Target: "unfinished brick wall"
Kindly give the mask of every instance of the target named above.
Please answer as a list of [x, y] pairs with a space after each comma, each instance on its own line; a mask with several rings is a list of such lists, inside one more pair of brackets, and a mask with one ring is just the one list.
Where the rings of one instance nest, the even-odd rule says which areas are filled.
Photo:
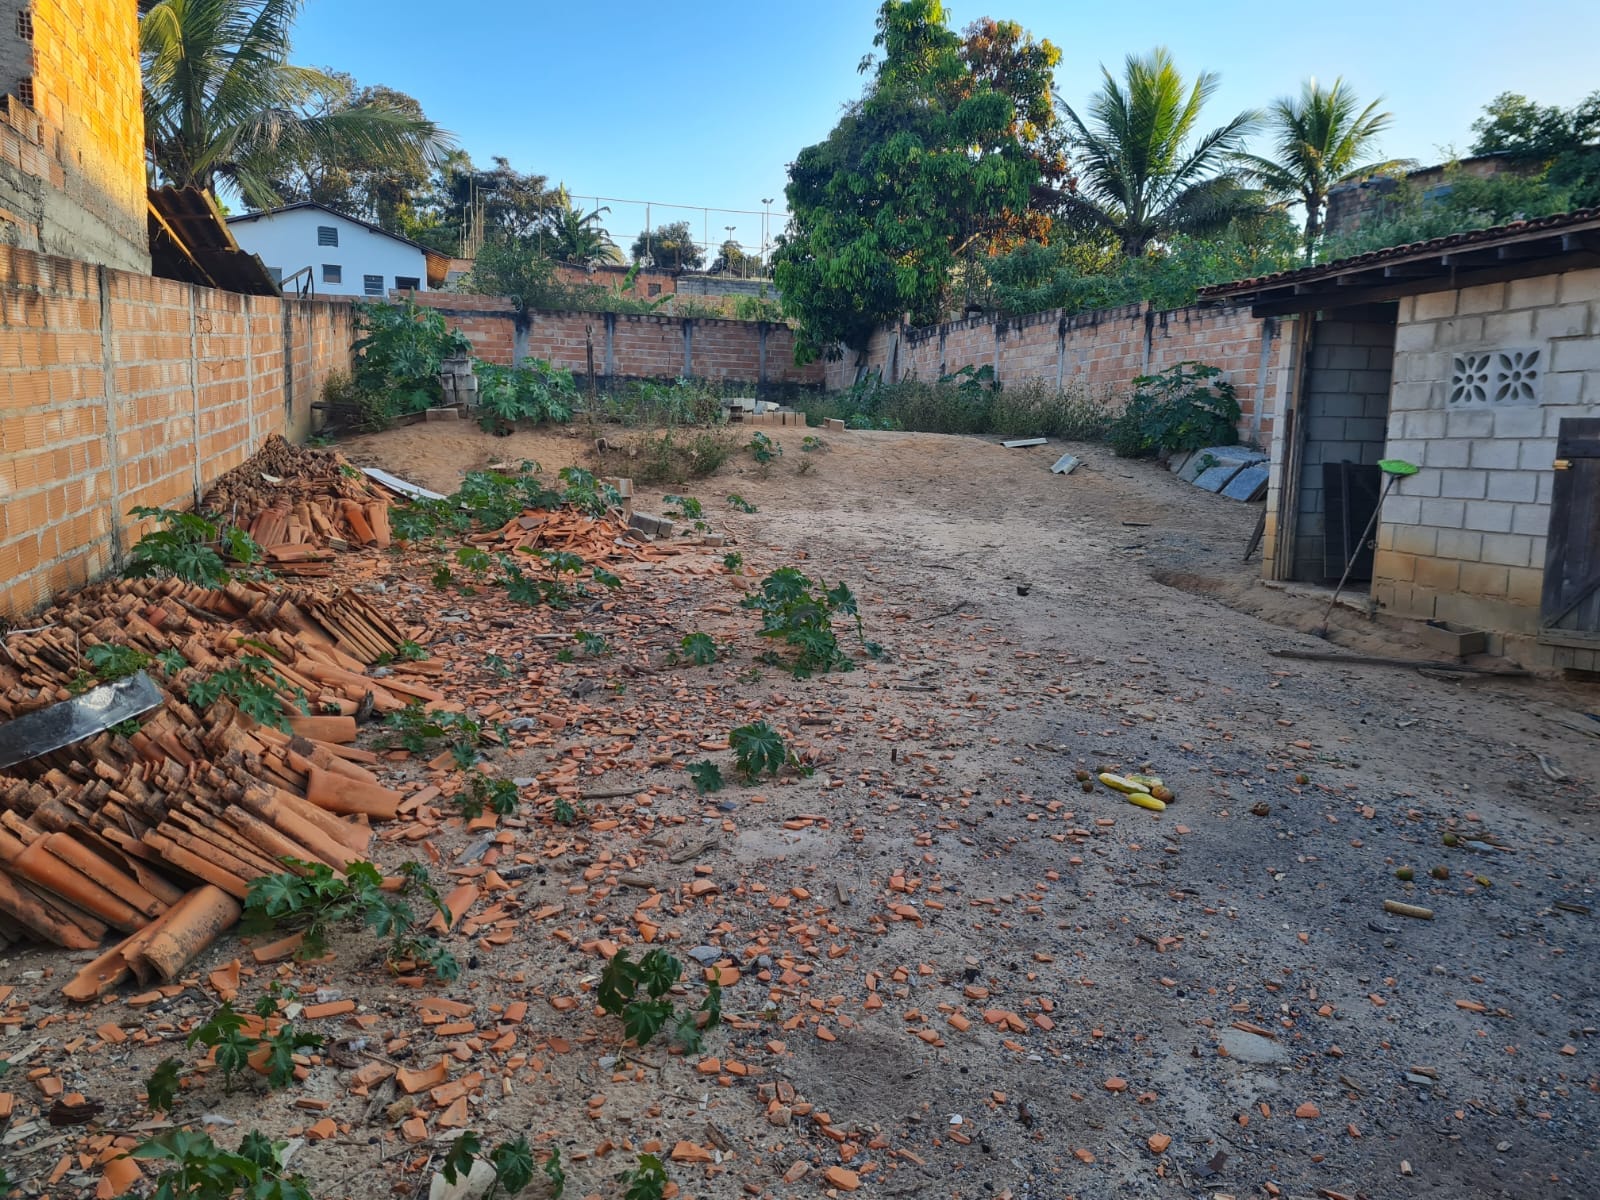
[[[1, 88], [18, 94], [0, 100], [0, 240], [27, 248], [135, 270], [148, 270], [143, 114], [136, 7], [125, 0], [37, 0], [26, 8], [32, 45], [14, 45], [19, 61], [31, 58], [31, 77], [7, 81]], [[13, 4], [6, 6], [0, 38], [23, 43], [16, 14], [23, 6]]]
[[352, 331], [348, 302], [245, 297], [0, 246], [0, 588], [0, 617], [19, 618], [48, 601], [53, 594], [110, 571], [139, 531], [126, 515], [134, 505], [180, 506], [245, 457], [270, 433], [299, 434], [310, 429], [311, 406], [330, 370], [348, 367]]
[[417, 303], [441, 311], [451, 326], [467, 335], [478, 357], [508, 366], [531, 355], [584, 376], [588, 370], [588, 348], [592, 339], [595, 371], [599, 378], [673, 379], [684, 376], [752, 386], [820, 386], [824, 375], [824, 363], [794, 364], [794, 331], [779, 323], [604, 312], [533, 311], [521, 320], [504, 298], [422, 292], [414, 297]]
[[868, 372], [879, 371], [890, 382], [911, 378], [933, 380], [967, 366], [992, 368], [1003, 385], [1039, 380], [1057, 389], [1080, 385], [1093, 394], [1124, 397], [1136, 376], [1159, 372], [1179, 362], [1193, 359], [1220, 368], [1236, 390], [1242, 410], [1240, 438], [1260, 445], [1270, 440], [1279, 368], [1285, 351], [1278, 322], [1253, 318], [1247, 309], [1222, 307], [1151, 311], [1140, 304], [1067, 316], [1058, 309], [1017, 318], [978, 317], [921, 328], [886, 327], [874, 333], [864, 354], [849, 354], [825, 365], [828, 389], [843, 389]]

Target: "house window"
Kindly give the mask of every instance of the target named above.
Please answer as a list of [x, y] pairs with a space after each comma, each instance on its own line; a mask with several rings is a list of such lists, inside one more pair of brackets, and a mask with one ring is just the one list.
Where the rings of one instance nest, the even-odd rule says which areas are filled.
[[329, 284], [342, 284], [342, 266], [337, 264], [322, 264], [322, 282]]
[[330, 226], [318, 226], [317, 235], [319, 246], [339, 246], [338, 228]]
[[658, 283], [651, 283], [647, 285], [648, 287], [648, 297], [655, 297], [659, 295], [661, 290], [661, 285]]
[[363, 279], [363, 286], [364, 294], [371, 296], [380, 296], [384, 294], [384, 276], [380, 275], [364, 274]]
[[407, 290], [417, 291], [421, 290], [420, 278], [416, 277], [409, 277], [397, 276], [395, 279], [395, 288], [402, 291]]

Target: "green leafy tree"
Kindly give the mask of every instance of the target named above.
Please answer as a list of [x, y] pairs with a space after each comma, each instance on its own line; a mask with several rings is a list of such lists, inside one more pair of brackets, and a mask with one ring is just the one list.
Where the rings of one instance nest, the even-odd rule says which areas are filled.
[[1501, 93], [1492, 100], [1471, 126], [1476, 137], [1471, 147], [1473, 155], [1502, 154], [1547, 161], [1574, 149], [1591, 146], [1600, 140], [1600, 91], [1595, 91], [1570, 108], [1539, 104], [1518, 93]]
[[1474, 154], [1505, 154], [1527, 166], [1544, 167], [1543, 180], [1552, 192], [1565, 195], [1565, 208], [1600, 207], [1600, 91], [1595, 91], [1569, 108], [1538, 104], [1515, 93], [1504, 93], [1493, 99], [1472, 127], [1477, 137], [1471, 149]]
[[1074, 162], [1081, 190], [1061, 198], [1064, 219], [1084, 230], [1110, 235], [1125, 257], [1140, 257], [1150, 245], [1177, 234], [1218, 234], [1242, 214], [1261, 209], [1260, 198], [1227, 171], [1228, 161], [1259, 121], [1256, 112], [1240, 112], [1218, 128], [1196, 137], [1202, 110], [1219, 85], [1218, 75], [1204, 71], [1190, 85], [1174, 64], [1168, 50], [1160, 46], [1145, 56], [1128, 56], [1122, 81], [1104, 67], [1101, 89], [1090, 101], [1086, 119], [1068, 105], [1065, 109], [1074, 134]]
[[1271, 105], [1267, 114], [1268, 130], [1274, 144], [1271, 157], [1244, 153], [1236, 159], [1245, 176], [1276, 198], [1301, 202], [1305, 211], [1303, 238], [1306, 258], [1310, 260], [1322, 231], [1322, 218], [1331, 187], [1402, 168], [1407, 164], [1399, 160], [1378, 161], [1371, 154], [1379, 136], [1392, 122], [1392, 114], [1378, 110], [1382, 98], [1363, 106], [1341, 78], [1325, 89], [1314, 78], [1303, 84], [1300, 97], [1282, 97]]
[[669, 270], [696, 270], [704, 264], [704, 253], [696, 242], [688, 221], [679, 221], [641, 231], [629, 251], [634, 262], [643, 262], [647, 257], [659, 268]]
[[[862, 98], [850, 107], [826, 140], [802, 150], [792, 165], [786, 195], [792, 220], [774, 256], [774, 274], [788, 313], [799, 321], [798, 355], [838, 354], [840, 346], [859, 349], [878, 325], [908, 312], [917, 321], [934, 320], [943, 312], [954, 264], [971, 250], [1014, 230], [1042, 176], [1040, 163], [1025, 141], [1049, 105], [1048, 70], [1060, 56], [1048, 42], [1033, 43], [1020, 34], [982, 71], [963, 58], [963, 41], [950, 29], [940, 0], [887, 0], [879, 10], [875, 43], [883, 57], [861, 64], [874, 73]], [[1019, 46], [1028, 48], [1029, 71], [1001, 70], [1002, 63], [1016, 61]]]
[[328, 73], [288, 63], [290, 32], [302, 0], [163, 0], [147, 8], [140, 25], [147, 149], [154, 172], [163, 183], [212, 189], [219, 178], [235, 186], [249, 205], [266, 208], [281, 202], [268, 165], [316, 159], [374, 159], [389, 155], [436, 156], [450, 145], [450, 137], [419, 113], [375, 97], [364, 103], [330, 104], [327, 97], [340, 95], [341, 83]]

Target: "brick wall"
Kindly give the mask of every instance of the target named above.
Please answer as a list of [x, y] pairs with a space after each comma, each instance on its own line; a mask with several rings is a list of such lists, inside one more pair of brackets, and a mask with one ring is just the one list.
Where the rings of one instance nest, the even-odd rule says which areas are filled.
[[1242, 411], [1240, 438], [1263, 444], [1270, 439], [1284, 349], [1278, 322], [1253, 318], [1247, 309], [1217, 307], [1154, 311], [1135, 305], [1068, 316], [1057, 310], [1015, 318], [980, 317], [919, 328], [888, 327], [874, 332], [864, 354], [849, 353], [825, 366], [827, 388], [843, 389], [868, 372], [878, 371], [890, 382], [911, 378], [930, 380], [968, 366], [990, 366], [1003, 384], [1039, 379], [1055, 387], [1081, 386], [1095, 394], [1126, 395], [1137, 375], [1158, 372], [1178, 362], [1194, 359], [1220, 368], [1237, 391]]
[[[134, 270], [149, 270], [137, 8], [126, 0], [36, 0], [31, 6], [31, 106], [12, 96], [0, 104], [0, 239], [9, 244]], [[17, 5], [6, 5], [0, 35], [25, 60], [29, 48], [18, 44]], [[17, 80], [4, 86], [28, 91]]]
[[139, 530], [126, 516], [134, 505], [184, 506], [271, 433], [302, 434], [310, 429], [311, 407], [330, 369], [347, 368], [352, 334], [348, 302], [240, 296], [0, 246], [0, 617], [19, 618], [48, 601], [53, 594], [112, 570]]
[[531, 355], [584, 376], [588, 369], [588, 345], [592, 339], [596, 375], [601, 378], [640, 378], [673, 379], [684, 376], [762, 387], [821, 385], [825, 367], [819, 362], [797, 367], [794, 361], [794, 334], [785, 324], [627, 313], [533, 311], [520, 317], [503, 298], [425, 292], [414, 297], [418, 304], [437, 309], [472, 342], [476, 356], [507, 366]]
[[[1384, 507], [1376, 558], [1374, 595], [1384, 607], [1406, 616], [1443, 619], [1524, 636], [1535, 634], [1546, 558], [1556, 438], [1563, 417], [1600, 417], [1600, 268], [1417, 296], [1400, 301], [1387, 453], [1421, 465], [1420, 474], [1402, 481]], [[1536, 354], [1534, 394], [1496, 395], [1503, 354]], [[1459, 359], [1468, 355], [1486, 358], [1490, 386], [1482, 399], [1453, 387]], [[1549, 661], [1546, 651], [1526, 646], [1523, 662]], [[1596, 669], [1593, 654], [1588, 663], [1567, 663]]]

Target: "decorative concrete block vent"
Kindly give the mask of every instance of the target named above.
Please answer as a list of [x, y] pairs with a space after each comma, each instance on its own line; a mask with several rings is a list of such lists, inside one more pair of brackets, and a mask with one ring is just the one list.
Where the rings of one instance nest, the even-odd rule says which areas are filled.
[[1452, 358], [1450, 381], [1447, 395], [1449, 407], [1453, 409], [1489, 405], [1530, 406], [1539, 404], [1544, 365], [1540, 348], [1522, 347], [1454, 354]]

